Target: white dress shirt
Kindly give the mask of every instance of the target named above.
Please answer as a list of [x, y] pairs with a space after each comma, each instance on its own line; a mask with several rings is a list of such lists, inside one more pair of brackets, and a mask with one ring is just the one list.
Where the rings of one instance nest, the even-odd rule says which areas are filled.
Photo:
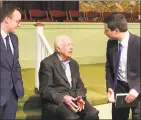
[[69, 64], [70, 60], [68, 60], [64, 62], [62, 61], [61, 57], [57, 54], [59, 59], [61, 62], [61, 64], [64, 70], [65, 70], [66, 76], [70, 85], [70, 89], [72, 86], [72, 79], [71, 74], [70, 65]]
[[[1, 29], [1, 34], [4, 41], [4, 43], [7, 50], [6, 40], [7, 39], [5, 39], [7, 35], [10, 35], [6, 33]], [[14, 51], [14, 50], [11, 39], [10, 38], [9, 36], [9, 42], [12, 53], [13, 55]]]
[[127, 53], [128, 47], [129, 37], [130, 35], [128, 31], [128, 35], [120, 42], [122, 46], [121, 57], [120, 55], [119, 69], [117, 79], [121, 81], [127, 82]]

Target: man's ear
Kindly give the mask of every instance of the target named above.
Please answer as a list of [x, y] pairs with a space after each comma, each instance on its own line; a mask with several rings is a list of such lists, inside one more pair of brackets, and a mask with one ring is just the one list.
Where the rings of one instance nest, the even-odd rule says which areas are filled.
[[115, 29], [115, 30], [118, 34], [120, 32], [118, 28]]
[[9, 17], [5, 17], [4, 20], [5, 23], [8, 23], [10, 19]]
[[116, 34], [119, 34], [120, 32], [118, 28], [116, 28], [115, 31]]
[[56, 48], [59, 53], [60, 53], [60, 47], [57, 46]]

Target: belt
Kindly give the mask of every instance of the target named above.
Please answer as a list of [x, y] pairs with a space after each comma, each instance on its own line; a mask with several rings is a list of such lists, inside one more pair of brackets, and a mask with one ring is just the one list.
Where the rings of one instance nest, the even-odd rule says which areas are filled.
[[125, 85], [125, 86], [129, 86], [127, 82], [118, 80], [119, 83]]

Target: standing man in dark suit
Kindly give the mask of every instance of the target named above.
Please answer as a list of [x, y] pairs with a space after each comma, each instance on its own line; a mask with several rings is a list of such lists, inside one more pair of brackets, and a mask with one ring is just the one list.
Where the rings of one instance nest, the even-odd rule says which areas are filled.
[[21, 15], [19, 9], [12, 5], [4, 5], [0, 10], [1, 33], [0, 34], [0, 46], [1, 44], [0, 51], [0, 94], [0, 119], [8, 120], [15, 119], [17, 107], [18, 99], [19, 98], [23, 97], [24, 93], [23, 84], [21, 74], [21, 68], [19, 62], [18, 43], [18, 39], [16, 35], [14, 34], [13, 34], [19, 26], [21, 18]]
[[122, 14], [114, 13], [112, 13], [104, 19], [104, 24], [105, 34], [110, 38], [107, 43], [107, 52], [106, 57], [107, 55], [106, 68], [106, 80], [107, 86], [108, 98], [109, 102], [113, 103], [112, 106], [112, 120], [128, 120], [130, 107], [120, 108], [116, 108], [115, 105], [115, 94], [118, 93], [128, 93], [128, 94], [125, 98], [125, 102], [129, 103], [133, 102], [135, 99], [139, 99], [138, 104], [136, 107], [131, 107], [132, 111], [132, 116], [133, 120], [140, 120], [141, 118], [141, 88], [140, 90], [141, 84], [141, 78], [140, 73], [141, 75], [140, 66], [141, 59], [140, 58], [141, 53], [140, 42], [140, 37], [137, 36], [128, 32], [127, 22], [125, 18]]
[[39, 89], [41, 96], [43, 100], [43, 106], [46, 111], [48, 111], [47, 115], [57, 116], [56, 119], [52, 117], [48, 117], [42, 116], [42, 120], [47, 120], [45, 119], [54, 120], [99, 120], [98, 114], [99, 112], [93, 107], [90, 104], [87, 100], [86, 95], [86, 89], [80, 77], [79, 68], [79, 66], [77, 62], [71, 58], [73, 49], [72, 46], [72, 42], [70, 37], [65, 35], [61, 35], [57, 37], [56, 36], [55, 47], [55, 53], [46, 58], [42, 61], [41, 60], [41, 64], [39, 72], [39, 77], [40, 85]]

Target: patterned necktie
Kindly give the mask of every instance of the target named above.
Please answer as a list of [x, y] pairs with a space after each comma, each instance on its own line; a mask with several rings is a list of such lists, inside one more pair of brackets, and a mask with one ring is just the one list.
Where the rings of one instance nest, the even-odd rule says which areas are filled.
[[63, 68], [63, 70], [66, 70], [66, 66], [63, 62], [62, 60], [61, 63], [61, 64]]
[[71, 77], [71, 72], [66, 63], [65, 65], [62, 60], [61, 63], [61, 64], [66, 74], [67, 79], [70, 85], [70, 89], [72, 87], [72, 83], [70, 82], [72, 82]]
[[118, 82], [117, 77], [118, 77], [119, 67], [120, 60], [122, 48], [122, 44], [120, 42], [119, 44], [117, 58], [116, 68], [116, 72], [114, 82], [114, 92], [116, 90]]

